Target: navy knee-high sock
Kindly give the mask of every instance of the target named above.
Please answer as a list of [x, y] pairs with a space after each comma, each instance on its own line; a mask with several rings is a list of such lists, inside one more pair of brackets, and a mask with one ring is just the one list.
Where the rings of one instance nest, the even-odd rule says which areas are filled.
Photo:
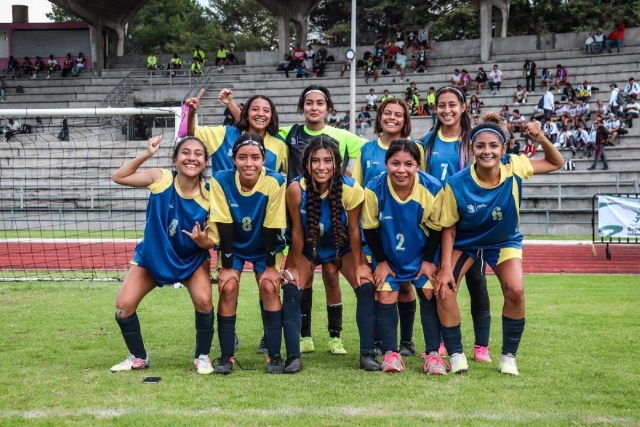
[[490, 301], [487, 286], [485, 271], [485, 264], [482, 259], [478, 259], [471, 267], [465, 275], [467, 286], [470, 294], [471, 306], [471, 313], [473, 322], [475, 341], [475, 345], [484, 346], [488, 346], [489, 342], [491, 320], [490, 307]]
[[195, 315], [196, 343], [194, 359], [198, 357], [202, 354], [209, 355], [214, 332], [214, 309], [207, 313], [203, 313], [196, 310]]
[[116, 320], [121, 330], [122, 335], [129, 351], [133, 355], [137, 358], [146, 359], [147, 355], [143, 342], [140, 326], [140, 323], [136, 311], [133, 314], [125, 318], [120, 318], [116, 317]]
[[267, 346], [269, 357], [273, 358], [277, 355], [280, 355], [280, 351], [282, 339], [282, 328], [283, 324], [282, 319], [282, 310], [272, 311], [264, 310], [264, 322], [267, 339]]
[[512, 319], [503, 315], [502, 318], [503, 340], [502, 354], [504, 355], [509, 353], [515, 356], [519, 346], [525, 325], [525, 318], [519, 319]]
[[230, 316], [222, 316], [218, 313], [217, 317], [218, 325], [218, 337], [220, 346], [221, 356], [226, 357], [230, 357], [234, 356], [235, 346], [235, 331], [236, 315]]
[[302, 291], [293, 284], [286, 284], [283, 288], [282, 316], [283, 330], [286, 348], [288, 357], [300, 357], [300, 343], [299, 343], [302, 319], [301, 316], [301, 307]]
[[420, 306], [420, 315], [424, 338], [426, 354], [433, 352], [438, 352], [441, 336], [440, 325], [437, 310], [436, 296], [435, 295], [429, 300], [421, 297]]
[[400, 341], [412, 341], [412, 338], [414, 325], [416, 309], [416, 301], [415, 300], [408, 302], [398, 302], [398, 306], [400, 329]]
[[375, 290], [373, 283], [366, 283], [355, 289], [355, 294], [357, 299], [356, 316], [356, 320], [359, 332], [360, 342], [360, 354], [374, 353], [374, 342], [376, 330], [376, 313]]
[[456, 325], [457, 326], [449, 327], [441, 326], [441, 332], [443, 341], [448, 354], [451, 356], [457, 353], [463, 353], [463, 348], [462, 341], [460, 324]]
[[300, 335], [303, 337], [311, 337], [311, 324], [312, 302], [312, 298], [313, 288], [307, 288], [301, 291], [300, 309], [301, 313], [301, 326]]
[[397, 336], [398, 320], [397, 303], [385, 304], [377, 302], [377, 327], [383, 347], [384, 352], [392, 351], [397, 352], [398, 350], [398, 341]]
[[477, 311], [472, 310], [471, 313], [473, 322], [475, 339], [475, 345], [482, 346], [488, 346], [489, 344], [490, 329], [491, 323], [491, 314], [489, 310]]
[[342, 330], [343, 307], [341, 303], [328, 306], [327, 305], [328, 325], [329, 336], [332, 338], [340, 338], [340, 334]]

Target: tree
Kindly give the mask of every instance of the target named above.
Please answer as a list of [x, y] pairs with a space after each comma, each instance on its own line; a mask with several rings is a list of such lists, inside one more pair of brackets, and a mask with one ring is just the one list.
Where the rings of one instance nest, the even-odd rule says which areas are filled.
[[225, 36], [220, 42], [230, 46], [235, 50], [269, 50], [278, 46], [278, 25], [276, 17], [264, 7], [253, 0], [209, 0], [209, 5], [214, 14], [217, 23], [223, 31]]
[[52, 11], [45, 14], [45, 16], [50, 20], [54, 22], [62, 22], [77, 21], [82, 20], [70, 12], [51, 3]]

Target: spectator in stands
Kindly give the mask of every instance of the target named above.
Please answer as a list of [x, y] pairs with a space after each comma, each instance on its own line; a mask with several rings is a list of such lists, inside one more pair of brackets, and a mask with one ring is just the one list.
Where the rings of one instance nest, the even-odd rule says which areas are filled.
[[588, 158], [592, 156], [597, 149], [598, 143], [604, 146], [609, 136], [607, 129], [603, 125], [602, 121], [596, 120], [593, 125], [593, 130], [590, 135], [590, 141], [586, 147], [586, 155]]
[[372, 87], [369, 94], [366, 97], [366, 106], [367, 110], [369, 110], [373, 109], [374, 111], [377, 110], [377, 94], [376, 96], [375, 91]]
[[289, 78], [289, 71], [295, 70], [295, 66], [291, 60], [291, 57], [287, 54], [285, 53], [282, 61], [280, 61], [277, 71], [284, 71], [286, 78]]
[[583, 127], [579, 125], [577, 126], [573, 136], [573, 139], [576, 149], [582, 149], [585, 157], [587, 153], [587, 146], [590, 141], [590, 137], [587, 131]]
[[54, 71], [54, 72], [60, 69], [60, 68], [57, 61], [54, 57], [53, 55], [49, 55], [49, 58], [47, 62], [47, 79], [49, 79], [51, 75], [51, 72]]
[[558, 123], [556, 122], [556, 118], [555, 114], [551, 114], [550, 118], [544, 124], [542, 129], [544, 134], [551, 142], [555, 144], [557, 142], [559, 130]]
[[483, 104], [483, 103], [479, 101], [478, 97], [475, 94], [471, 96], [467, 110], [472, 116], [480, 115], [481, 113], [481, 108]]
[[[386, 58], [387, 62], [390, 61], [395, 61], [396, 56], [400, 51], [393, 41], [390, 40], [386, 42], [385, 48], [387, 53], [386, 54]], [[389, 66], [388, 62], [387, 64], [387, 68]]]
[[462, 83], [461, 81], [462, 77], [460, 73], [459, 69], [455, 68], [450, 80], [451, 81], [451, 85], [455, 87], [461, 87]]
[[601, 28], [600, 29], [599, 27], [594, 35], [594, 42], [591, 47], [591, 49], [592, 53], [597, 54], [601, 54], [604, 47], [605, 36]]
[[590, 84], [589, 86], [589, 82], [585, 80], [581, 85], [576, 88], [576, 96], [578, 100], [582, 99], [587, 103], [592, 95], [592, 90], [594, 89]]
[[627, 105], [625, 109], [626, 117], [626, 123], [628, 128], [632, 128], [632, 123], [633, 119], [638, 117], [640, 110], [640, 104], [637, 103], [637, 94], [630, 94], [630, 101]]
[[607, 130], [604, 126], [598, 125], [596, 127], [596, 144], [595, 148], [594, 161], [593, 165], [587, 170], [595, 170], [597, 165], [598, 160], [601, 159], [603, 164], [602, 170], [609, 170], [604, 151], [605, 151], [606, 141], [611, 137], [607, 135]]
[[412, 68], [414, 69], [414, 73], [421, 72], [425, 72], [428, 70], [429, 66], [428, 54], [424, 46], [420, 45], [418, 49], [414, 52], [416, 56], [415, 60], [412, 61]]
[[61, 71], [60, 77], [65, 77], [69, 74], [68, 73], [72, 71], [74, 62], [72, 57], [70, 53], [67, 53]]
[[577, 96], [576, 92], [570, 82], [566, 82], [564, 87], [562, 93], [561, 101], [564, 101], [573, 100], [575, 103]]
[[505, 122], [508, 122], [509, 119], [511, 114], [507, 105], [503, 105], [501, 109], [500, 114], [503, 118]]
[[341, 122], [338, 124], [338, 128], [348, 130], [350, 126], [350, 113], [351, 112], [347, 111]]
[[22, 77], [25, 74], [31, 74], [33, 70], [33, 64], [28, 56], [27, 55], [24, 59], [20, 69], [18, 77]]
[[194, 56], [192, 63], [190, 68], [192, 76], [201, 76], [202, 74], [202, 64], [200, 61], [199, 57]]
[[404, 33], [401, 26], [397, 25], [395, 29], [394, 36], [395, 34], [395, 46], [398, 48], [399, 52], [405, 53], [405, 48]]
[[538, 121], [542, 122], [546, 120], [545, 117], [545, 112], [543, 107], [544, 101], [544, 97], [541, 97], [538, 102], [533, 111], [532, 117], [535, 117]]
[[516, 90], [512, 98], [515, 105], [526, 104], [527, 102], [527, 90], [526, 90], [521, 86], [523, 85], [517, 85], [517, 86]]
[[408, 103], [409, 111], [410, 111], [410, 115], [417, 115], [421, 114], [421, 109], [419, 97], [419, 92], [417, 88], [415, 88]]
[[364, 122], [362, 116], [358, 115], [356, 116], [355, 127], [355, 134], [361, 137], [364, 137], [367, 125]]
[[480, 95], [484, 86], [487, 82], [488, 81], [488, 77], [486, 73], [482, 67], [480, 67], [477, 74], [475, 79], [476, 83], [476, 95]]
[[543, 103], [544, 117], [545, 121], [550, 119], [554, 107], [554, 103], [555, 87], [550, 87], [548, 91], [543, 95]]
[[500, 93], [500, 87], [503, 81], [503, 74], [501, 70], [499, 70], [498, 64], [494, 64], [493, 70], [489, 75], [489, 86], [492, 92], [492, 96]]
[[3, 73], [1, 77], [6, 78], [8, 72], [12, 72], [12, 78], [15, 78], [16, 74], [20, 70], [20, 66], [17, 60], [12, 56], [10, 56], [9, 59], [6, 69], [3, 69]]
[[473, 116], [472, 129], [480, 124], [480, 117], [478, 115], [474, 115], [476, 116]]
[[[361, 109], [359, 115], [362, 119], [363, 125], [363, 129], [369, 127], [371, 127], [372, 123], [372, 118], [370, 114], [367, 110], [366, 107], [361, 107]], [[361, 133], [364, 134], [364, 131]]]
[[618, 54], [619, 53], [624, 35], [625, 24], [621, 22], [616, 24], [614, 30], [610, 33], [605, 42], [605, 46], [608, 52], [608, 53], [612, 53], [611, 48], [612, 46], [616, 46]]
[[305, 61], [298, 61], [297, 63], [297, 67], [296, 78], [312, 78], [313, 76], [306, 68], [304, 62]]
[[36, 79], [37, 73], [44, 70], [45, 66], [44, 62], [42, 61], [41, 57], [37, 56], [36, 57], [36, 61], [34, 62], [33, 69], [33, 74], [32, 79]]
[[158, 60], [155, 54], [155, 51], [152, 50], [149, 55], [147, 59], [147, 70], [151, 71], [156, 70], [158, 64]]
[[587, 36], [585, 40], [584, 48], [584, 52], [588, 54], [589, 54], [593, 53], [592, 46], [595, 40], [594, 39], [594, 35], [591, 31]]
[[531, 93], [535, 92], [536, 87], [535, 84], [535, 79], [537, 75], [537, 67], [535, 62], [528, 59], [526, 59], [523, 68], [523, 76], [526, 80], [526, 91]]
[[386, 56], [387, 52], [385, 48], [382, 43], [382, 40], [378, 40], [375, 45], [374, 48], [374, 63], [375, 63], [377, 67], [384, 67], [386, 62]]
[[303, 62], [305, 58], [305, 52], [302, 48], [300, 44], [296, 44], [296, 46], [292, 54], [294, 61], [299, 62]]
[[546, 91], [547, 91], [553, 82], [554, 81], [548, 68], [544, 68], [541, 74], [541, 81], [540, 86], [541, 92]]
[[237, 65], [239, 64], [239, 60], [237, 58], [232, 52], [232, 51], [227, 48], [226, 50], [227, 58], [229, 64], [233, 64]]
[[557, 116], [558, 120], [562, 123], [562, 126], [568, 126], [569, 118], [569, 113], [567, 108], [558, 101], [554, 101], [554, 109], [553, 113]]
[[559, 64], [556, 67], [555, 82], [555, 86], [560, 88], [561, 84], [565, 84], [569, 83], [569, 72], [567, 68], [562, 66], [563, 65]]
[[563, 125], [560, 129], [560, 132], [558, 133], [557, 142], [556, 144], [557, 148], [566, 148], [571, 146], [571, 138], [573, 137], [569, 131], [568, 131], [567, 127]]
[[431, 115], [434, 120], [434, 125], [435, 123], [435, 112], [436, 94], [434, 86], [430, 87], [426, 96], [426, 102], [423, 109], [424, 109], [425, 114], [430, 115]]
[[578, 99], [577, 108], [577, 117], [576, 124], [580, 122], [582, 123], [584, 129], [588, 128], [587, 127], [587, 121], [591, 119], [590, 107], [589, 103], [582, 99]]
[[235, 126], [236, 122], [234, 117], [228, 105], [227, 105], [223, 113], [223, 125], [226, 126]]
[[193, 53], [193, 57], [198, 59], [201, 65], [202, 66], [206, 61], [206, 56], [205, 52], [201, 49], [199, 45], [196, 45]]
[[20, 123], [16, 120], [12, 119], [8, 119], [8, 129], [3, 138], [2, 138], [4, 142], [8, 142], [11, 138], [11, 137], [20, 132], [20, 127], [21, 129]]
[[374, 63], [373, 57], [374, 56], [370, 55], [367, 60], [367, 61], [364, 66], [364, 79], [365, 83], [368, 83], [368, 79], [372, 77], [374, 78], [374, 82], [377, 81], [379, 75], [378, 74], [377, 68]]
[[604, 127], [608, 130], [609, 136], [605, 144], [613, 147], [615, 139], [618, 137], [619, 132], [621, 129], [621, 123], [616, 114], [610, 113], [609, 115], [609, 119], [604, 122]]
[[414, 50], [418, 48], [418, 32], [412, 27], [407, 31], [406, 36], [407, 44], [405, 49], [405, 53], [408, 49]]
[[308, 69], [312, 69], [314, 68], [314, 64], [315, 54], [316, 53], [311, 44], [309, 44], [306, 49], [305, 52], [305, 60], [304, 58], [305, 63], [305, 67]]
[[168, 69], [170, 70], [171, 76], [175, 76], [176, 75], [176, 71], [175, 70], [179, 69], [182, 67], [182, 63], [181, 59], [177, 53], [174, 53], [168, 65]]
[[[328, 54], [324, 44], [320, 44], [320, 48], [318, 50], [315, 55], [315, 69], [317, 77], [324, 77], [325, 70]], [[374, 78], [377, 80], [377, 77]], [[377, 76], [377, 71], [376, 74]]]
[[[397, 54], [395, 59], [396, 65], [397, 74], [399, 74], [401, 78], [400, 77], [400, 82], [404, 81], [405, 76], [406, 62], [407, 58], [405, 54], [401, 51], [399, 50]], [[395, 79], [392, 80], [395, 82]], [[409, 81], [409, 79], [406, 80]]]
[[222, 72], [224, 71], [224, 67], [225, 65], [229, 65], [230, 61], [227, 57], [227, 52], [223, 44], [220, 44], [216, 54], [216, 61], [217, 71]]
[[471, 88], [471, 77], [468, 73], [466, 69], [461, 70], [462, 75], [461, 80], [461, 85], [460, 87], [464, 90], [465, 94], [465, 96], [469, 96]]
[[427, 23], [429, 24], [424, 24], [418, 31], [418, 39], [421, 45], [425, 47], [425, 49], [429, 49], [429, 31], [433, 23]]
[[579, 121], [578, 114], [578, 109], [576, 104], [573, 100], [569, 100], [568, 106], [567, 108], [569, 120], [570, 126], [571, 124], [571, 129], [575, 129], [577, 125], [578, 119]]
[[607, 104], [604, 103], [602, 99], [597, 100], [596, 111], [596, 120], [604, 121], [608, 117], [609, 111]]
[[633, 77], [632, 77], [628, 79], [628, 84], [625, 86], [624, 93], [626, 101], [629, 102], [631, 98], [631, 95], [636, 95], [636, 98], [640, 93], [640, 84], [636, 83]]
[[508, 131], [513, 134], [518, 131], [521, 132], [522, 137], [526, 128], [526, 120], [524, 116], [520, 114], [519, 109], [514, 109], [512, 114], [507, 125]]
[[509, 141], [506, 149], [506, 153], [509, 154], [519, 155], [520, 151], [520, 145], [518, 141], [517, 143], [516, 137], [512, 134], [510, 134]]
[[5, 102], [6, 90], [6, 82], [5, 82], [3, 77], [1, 75], [0, 78], [0, 100], [1, 102]]
[[528, 138], [525, 145], [523, 153], [526, 157], [531, 158], [535, 157], [537, 153], [537, 147], [533, 140], [529, 138]]
[[148, 128], [147, 122], [146, 121], [144, 117], [145, 116], [141, 114], [136, 118], [135, 123], [135, 140], [147, 140], [148, 138], [147, 132]]
[[86, 60], [82, 52], [80, 52], [75, 60], [75, 67], [72, 68], [71, 72], [73, 77], [78, 77], [82, 70], [85, 68]]
[[418, 90], [416, 84], [417, 86], [416, 82], [411, 82], [409, 88], [408, 86], [405, 90], [405, 97], [404, 95], [405, 102], [409, 103], [412, 99], [413, 95], [414, 92]]
[[620, 88], [619, 90], [616, 83], [611, 83], [610, 85], [611, 93], [609, 103], [609, 107], [611, 112], [617, 117], [619, 108], [622, 104], [617, 101], [621, 101], [620, 100], [618, 96], [620, 93]]
[[388, 99], [393, 98], [396, 96], [389, 94], [389, 92], [386, 88], [383, 92], [383, 96], [381, 98], [381, 103], [387, 100]]
[[337, 127], [339, 123], [339, 118], [337, 112], [334, 108], [328, 116], [328, 123], [330, 126]]
[[340, 76], [343, 77], [345, 72], [351, 69], [351, 62], [349, 59], [345, 58], [343, 61], [341, 68], [341, 72]]

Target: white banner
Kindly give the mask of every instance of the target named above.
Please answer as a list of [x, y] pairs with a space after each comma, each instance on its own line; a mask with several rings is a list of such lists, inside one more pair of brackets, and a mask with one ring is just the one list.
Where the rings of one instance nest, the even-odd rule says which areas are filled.
[[603, 195], [598, 195], [599, 235], [605, 237], [625, 237], [636, 238], [640, 237], [640, 198], [619, 197]]

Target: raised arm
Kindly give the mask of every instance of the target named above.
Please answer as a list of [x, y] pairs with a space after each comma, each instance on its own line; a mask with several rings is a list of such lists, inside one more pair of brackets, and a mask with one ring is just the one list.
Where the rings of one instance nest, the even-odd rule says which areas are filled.
[[156, 168], [141, 172], [137, 172], [138, 168], [147, 160], [153, 156], [158, 150], [162, 137], [161, 135], [149, 139], [146, 150], [135, 158], [127, 162], [122, 166], [112, 175], [112, 179], [115, 183], [132, 187], [147, 187], [157, 181], [162, 177], [162, 171]]
[[241, 116], [241, 110], [235, 102], [233, 98], [233, 91], [225, 88], [220, 91], [218, 98], [224, 105], [228, 107], [228, 108], [237, 124], [240, 120]]
[[564, 167], [564, 159], [557, 149], [541, 131], [539, 123], [531, 122], [527, 126], [527, 133], [533, 140], [541, 144], [544, 152], [544, 159], [531, 159], [534, 174], [540, 174], [549, 173]]
[[195, 117], [198, 107], [199, 109], [200, 102], [205, 92], [202, 88], [196, 98], [190, 98], [185, 101], [185, 103], [189, 108], [187, 121], [188, 119], [187, 134], [189, 136], [194, 136], [195, 132]]

